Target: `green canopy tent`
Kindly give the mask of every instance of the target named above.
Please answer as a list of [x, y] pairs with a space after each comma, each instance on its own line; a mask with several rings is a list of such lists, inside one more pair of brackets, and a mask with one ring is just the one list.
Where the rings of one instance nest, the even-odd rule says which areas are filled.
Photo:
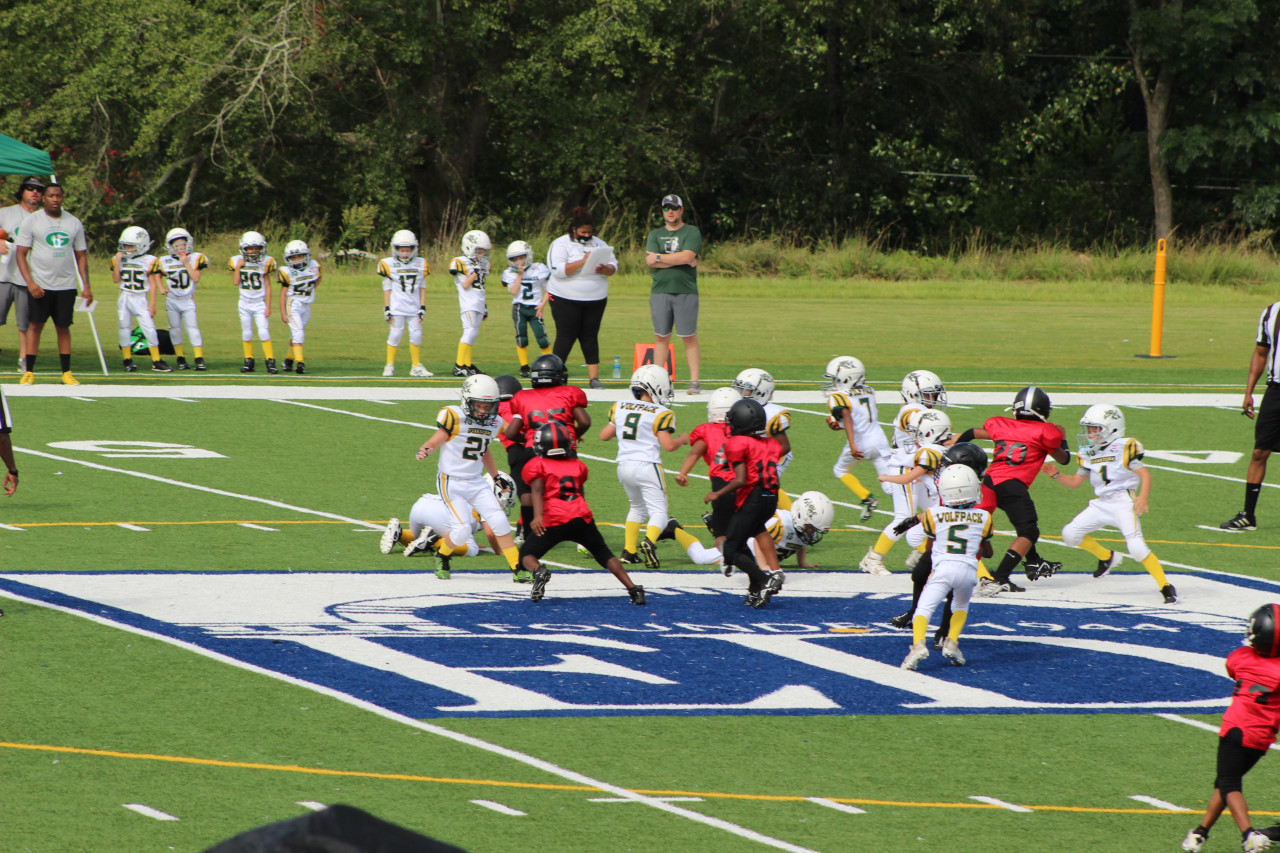
[[25, 144], [6, 135], [0, 134], [0, 174], [32, 174], [53, 176], [51, 157], [47, 153]]

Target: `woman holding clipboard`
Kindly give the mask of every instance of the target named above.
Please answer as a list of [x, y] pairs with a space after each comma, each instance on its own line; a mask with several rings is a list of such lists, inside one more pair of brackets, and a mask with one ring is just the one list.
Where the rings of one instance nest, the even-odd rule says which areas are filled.
[[609, 286], [608, 277], [617, 272], [617, 262], [609, 246], [594, 235], [594, 221], [589, 211], [578, 206], [573, 212], [567, 233], [553, 241], [549, 249], [547, 264], [551, 271], [548, 287], [551, 310], [557, 328], [552, 352], [566, 362], [575, 342], [579, 344], [587, 369], [590, 387], [596, 389], [605, 387], [599, 378], [599, 332], [607, 300]]

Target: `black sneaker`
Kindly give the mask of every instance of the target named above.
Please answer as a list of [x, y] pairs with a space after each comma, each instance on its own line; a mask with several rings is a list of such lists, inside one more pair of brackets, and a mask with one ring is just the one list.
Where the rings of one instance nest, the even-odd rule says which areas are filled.
[[177, 357], [175, 361], [175, 365], [176, 369], [181, 370], [189, 370], [190, 366], [184, 357]]
[[204, 371], [208, 369], [203, 358], [201, 357], [196, 357], [194, 360], [194, 369], [197, 371]]
[[945, 641], [947, 638], [947, 632], [941, 629], [935, 632], [933, 647], [936, 650], [941, 650]]
[[1024, 565], [1027, 578], [1031, 581], [1050, 577], [1057, 573], [1062, 567], [1062, 563], [1042, 559], [1038, 562], [1026, 562]]
[[283, 361], [282, 368], [285, 372], [292, 372], [293, 370], [294, 362], [292, 358], [287, 358]]
[[275, 375], [279, 373], [276, 363], [274, 358], [268, 358], [265, 363], [266, 367], [266, 371], [268, 374]]
[[763, 600], [759, 607], [765, 606], [775, 595], [779, 594], [783, 586], [785, 579], [785, 574], [781, 569], [770, 574], [765, 586], [761, 591], [760, 595]]
[[1160, 591], [1163, 596], [1164, 602], [1166, 604], [1175, 604], [1179, 602], [1179, 597], [1174, 587], [1170, 584], [1165, 584]]
[[906, 628], [912, 625], [914, 614], [914, 610], [910, 610], [906, 612], [890, 619], [889, 624], [894, 627], [900, 629]]
[[711, 533], [714, 537], [716, 533], [712, 526], [712, 512], [703, 513], [702, 520], [704, 525], [710, 534]]
[[470, 375], [467, 368], [459, 364], [455, 363], [451, 374], [456, 377], [466, 377]]
[[1219, 527], [1225, 530], [1245, 530], [1249, 531], [1256, 530], [1256, 519], [1248, 515], [1243, 509], [1235, 516], [1229, 520], [1220, 524]]
[[671, 518], [658, 537], [658, 541], [671, 540], [675, 540], [675, 530], [683, 527], [676, 519]]
[[1016, 585], [1011, 579], [1007, 579], [1004, 581], [1000, 582], [1000, 590], [1003, 592], [1024, 592], [1026, 588]]
[[481, 374], [485, 372], [473, 364], [465, 366], [469, 376]]
[[634, 605], [642, 605], [646, 604], [646, 598], [644, 588], [638, 585], [628, 588], [628, 592], [630, 597], [630, 603]]
[[1118, 552], [1112, 551], [1111, 555], [1107, 560], [1098, 560], [1098, 565], [1093, 574], [1094, 579], [1101, 578], [1107, 574], [1120, 562], [1121, 558]]
[[520, 368], [519, 374], [520, 378], [526, 378], [526, 379], [531, 377], [531, 369], [529, 365], [525, 365]]
[[250, 373], [255, 371], [255, 360], [252, 358], [245, 358], [242, 366], [240, 370], [241, 373]]
[[295, 363], [294, 371], [297, 374], [301, 375], [306, 373], [305, 366], [304, 362], [299, 361]]
[[754, 609], [759, 609], [765, 605], [759, 592], [749, 592], [743, 603], [744, 605], [752, 607]]
[[646, 568], [655, 570], [660, 568], [660, 561], [654, 543], [646, 538], [642, 538], [638, 545], [638, 553], [643, 559], [644, 564]]
[[544, 596], [545, 588], [547, 583], [551, 577], [551, 571], [544, 565], [540, 565], [533, 575], [533, 581], [530, 592], [530, 600], [533, 602], [539, 602]]
[[137, 367], [132, 359], [127, 359], [123, 361], [123, 368], [125, 372], [137, 372]]
[[157, 372], [166, 373], [173, 372], [173, 368], [164, 361], [162, 360], [152, 361], [152, 371]]
[[619, 559], [623, 564], [634, 565], [639, 564], [643, 561], [636, 553], [627, 551], [625, 549], [619, 554]]

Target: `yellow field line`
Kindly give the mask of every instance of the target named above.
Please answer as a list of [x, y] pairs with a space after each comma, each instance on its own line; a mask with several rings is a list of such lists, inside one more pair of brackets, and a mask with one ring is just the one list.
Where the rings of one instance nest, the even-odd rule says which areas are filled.
[[[0, 742], [0, 748], [206, 766], [381, 780], [488, 786], [536, 790], [596, 792], [603, 790], [590, 786], [425, 776], [421, 775], [332, 769], [137, 753], [48, 745]], [[807, 802], [809, 797], [795, 795], [776, 795], [689, 791], [632, 789], [635, 794], [658, 797], [679, 796], [764, 802]], [[917, 808], [1002, 810], [1004, 806], [975, 802], [922, 802], [836, 797], [822, 797], [827, 800], [843, 804]], [[1176, 811], [1156, 808], [1112, 808], [1045, 805], [1023, 805], [1034, 811], [1110, 814], [1196, 814], [1200, 811], [1188, 809]], [[1254, 815], [1277, 816], [1280, 812], [1251, 810]]]

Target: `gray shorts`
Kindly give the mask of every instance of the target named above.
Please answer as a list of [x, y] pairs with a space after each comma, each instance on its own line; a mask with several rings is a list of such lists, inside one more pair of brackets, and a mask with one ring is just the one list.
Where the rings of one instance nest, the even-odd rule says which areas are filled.
[[14, 306], [17, 326], [18, 330], [24, 332], [29, 329], [29, 296], [27, 287], [6, 282], [0, 282], [0, 325], [6, 325], [8, 318], [10, 306]]
[[696, 335], [699, 304], [699, 297], [697, 293], [652, 293], [650, 298], [651, 316], [655, 335], [661, 337], [671, 336], [673, 324], [678, 337], [690, 337]]

